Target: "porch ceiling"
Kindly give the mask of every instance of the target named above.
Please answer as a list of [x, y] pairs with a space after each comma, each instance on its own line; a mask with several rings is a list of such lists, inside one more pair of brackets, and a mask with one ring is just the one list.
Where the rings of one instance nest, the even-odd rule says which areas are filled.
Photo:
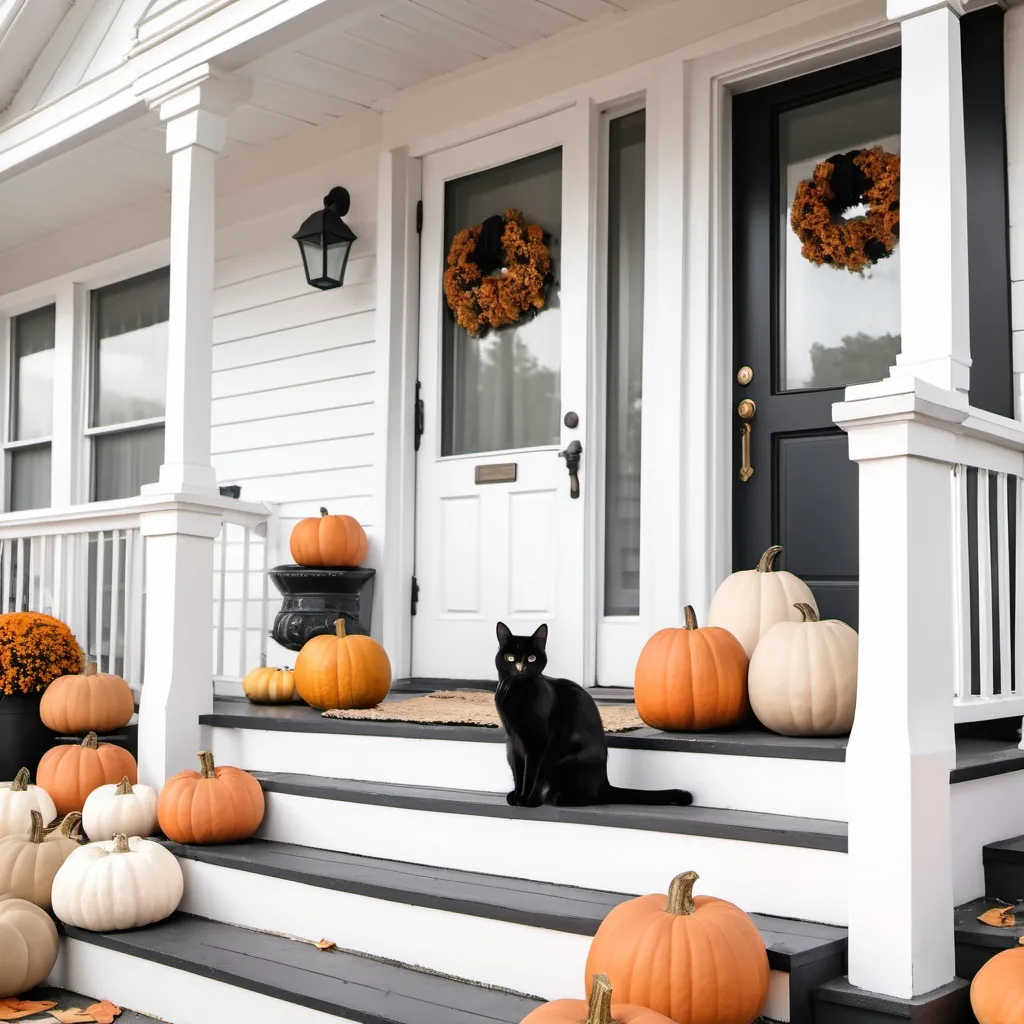
[[[338, 26], [279, 51], [268, 53], [239, 70], [253, 81], [252, 97], [231, 116], [224, 158], [230, 158], [326, 123], [367, 115], [394, 94], [434, 78], [573, 29], [588, 21], [618, 17], [631, 10], [680, 0], [384, 0], [359, 15], [346, 17]], [[149, 113], [130, 124], [88, 142], [25, 173], [0, 182], [0, 252], [14, 249], [52, 232], [114, 213], [118, 210], [166, 197], [170, 184], [170, 163], [164, 153], [163, 126]]]

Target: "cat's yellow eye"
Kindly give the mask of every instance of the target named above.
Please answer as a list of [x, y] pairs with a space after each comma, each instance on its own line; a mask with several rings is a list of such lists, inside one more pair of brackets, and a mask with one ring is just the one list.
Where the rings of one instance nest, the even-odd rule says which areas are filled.
[[515, 655], [510, 653], [505, 655], [505, 660], [511, 663], [515, 661]]
[[528, 662], [535, 662], [536, 660], [536, 656], [534, 655], [529, 655], [527, 659]]

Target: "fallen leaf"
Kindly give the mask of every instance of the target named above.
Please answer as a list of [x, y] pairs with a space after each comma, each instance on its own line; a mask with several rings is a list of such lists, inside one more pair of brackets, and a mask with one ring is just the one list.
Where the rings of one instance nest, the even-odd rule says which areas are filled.
[[978, 920], [984, 924], [995, 927], [1014, 927], [1017, 923], [1013, 912], [1014, 906], [1005, 906], [1003, 907], [994, 907], [986, 911], [982, 914], [978, 916]]
[[0, 999], [0, 1021], [10, 1021], [34, 1014], [50, 1010], [58, 1004], [52, 1001], [23, 1001], [15, 997]]
[[94, 1018], [81, 1008], [75, 1007], [62, 1010], [57, 1010], [51, 1011], [52, 1017], [63, 1024], [94, 1024]]
[[106, 1000], [103, 1000], [90, 1006], [86, 1009], [85, 1013], [90, 1015], [97, 1024], [112, 1024], [116, 1017], [120, 1015], [122, 1011], [120, 1007]]
[[322, 951], [329, 951], [337, 948], [335, 942], [327, 939], [322, 939], [314, 944], [316, 948]]

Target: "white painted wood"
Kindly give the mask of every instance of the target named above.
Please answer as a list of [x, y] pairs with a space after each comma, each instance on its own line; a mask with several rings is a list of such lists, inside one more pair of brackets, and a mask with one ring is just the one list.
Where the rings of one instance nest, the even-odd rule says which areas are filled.
[[955, 654], [955, 670], [954, 693], [957, 698], [969, 698], [971, 693], [971, 626], [969, 536], [967, 467], [957, 464], [951, 470], [951, 487], [953, 551], [953, 591], [954, 609], [953, 638]]
[[[590, 165], [586, 132], [565, 112], [427, 158], [424, 162], [424, 206], [419, 371], [426, 416], [416, 472], [416, 572], [421, 597], [413, 628], [413, 675], [475, 679], [492, 672], [496, 620], [505, 621], [514, 632], [531, 632], [546, 620], [550, 630], [547, 650], [552, 671], [588, 684], [587, 665], [593, 674], [593, 657], [586, 651], [586, 505], [592, 497], [588, 484], [588, 284], [590, 269]], [[580, 425], [575, 431], [561, 426], [560, 443], [526, 450], [443, 457], [441, 441], [442, 377], [441, 341], [445, 182], [556, 147], [562, 147], [562, 206], [559, 332], [561, 354], [559, 419], [568, 409], [578, 412]], [[579, 500], [570, 499], [567, 467], [557, 452], [574, 439], [583, 443]], [[473, 482], [475, 465], [516, 462], [517, 481], [481, 486]], [[525, 589], [517, 572], [530, 569], [531, 586]]]
[[1007, 473], [998, 473], [997, 478], [997, 527], [996, 546], [998, 613], [998, 639], [1000, 659], [1000, 696], [1007, 697], [1014, 693], [1014, 684], [1012, 659], [1013, 639], [1011, 623], [1010, 551], [1008, 491], [1009, 487]]
[[49, 981], [70, 990], [109, 1000], [124, 1008], [176, 1024], [209, 1024], [212, 1014], [225, 1018], [238, 1015], [251, 1024], [280, 1024], [285, 1020], [292, 1024], [351, 1024], [349, 1018], [314, 1010], [179, 970], [70, 938], [62, 942], [60, 958]]
[[968, 296], [966, 178], [958, 0], [938, 4], [913, 0], [888, 0], [889, 18], [901, 20], [901, 202], [900, 215], [902, 348], [892, 375], [913, 375], [951, 390], [968, 391], [971, 376]]
[[980, 468], [977, 472], [976, 527], [976, 540], [978, 555], [978, 631], [979, 665], [979, 693], [982, 698], [991, 698], [994, 692], [993, 623], [989, 472]]
[[[699, 890], [730, 900], [745, 910], [836, 924], [848, 921], [846, 853], [639, 830], [524, 819], [482, 817], [295, 796], [268, 792], [266, 816], [257, 836], [267, 839], [400, 860], [627, 893], [661, 892], [682, 865], [690, 865], [701, 876]], [[800, 886], [778, 885], [778, 878], [800, 878]]]

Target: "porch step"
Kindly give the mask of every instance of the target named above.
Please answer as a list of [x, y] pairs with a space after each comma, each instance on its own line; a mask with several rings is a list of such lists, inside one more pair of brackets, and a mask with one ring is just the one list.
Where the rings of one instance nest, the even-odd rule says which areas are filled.
[[[306, 706], [269, 707], [218, 699], [213, 714], [201, 717], [206, 741], [219, 762], [267, 772], [302, 771], [312, 775], [337, 776], [371, 782], [462, 788], [469, 778], [476, 789], [504, 795], [513, 785], [504, 747], [504, 732], [495, 728], [331, 719]], [[683, 788], [692, 792], [696, 803], [702, 806], [816, 818], [843, 818], [845, 738], [788, 738], [752, 729], [706, 734], [672, 734], [646, 728], [609, 736], [609, 775], [614, 784], [639, 788]]]
[[61, 967], [67, 986], [88, 988], [101, 977], [109, 1000], [176, 1024], [206, 1024], [220, 1020], [244, 1020], [249, 1024], [325, 1024], [339, 1020], [373, 1024], [516, 1024], [540, 1002], [527, 995], [494, 989], [349, 952], [323, 951], [305, 942], [178, 913], [157, 925], [119, 933], [94, 933], [67, 927]]
[[852, 986], [846, 978], [837, 978], [819, 985], [813, 992], [814, 1014], [815, 1024], [945, 1024], [966, 1024], [974, 1019], [970, 1009], [968, 982], [958, 979], [931, 992], [909, 999], [900, 999], [863, 990]]
[[1013, 903], [1024, 900], [1024, 835], [1013, 838], [988, 844], [983, 848], [983, 863], [986, 895], [1004, 903]]
[[[703, 807], [663, 807], [511, 808], [501, 794], [256, 771], [267, 796], [267, 813], [258, 835], [263, 839], [448, 868], [625, 893], [661, 892], [672, 876], [691, 867], [702, 875], [702, 889], [735, 902], [748, 911], [841, 925], [846, 924], [846, 826], [843, 822]], [[801, 886], [778, 885], [778, 878], [802, 878]]]
[[970, 982], [987, 960], [1003, 950], [1017, 946], [1024, 935], [1024, 917], [1019, 919], [1022, 923], [1015, 927], [999, 928], [986, 925], [978, 921], [978, 916], [991, 908], [1006, 905], [1006, 901], [997, 898], [983, 897], [956, 908], [954, 918], [956, 975]]
[[[234, 924], [316, 939], [326, 927], [337, 944], [479, 981], [534, 993], [547, 998], [582, 997], [586, 956], [592, 936], [607, 913], [629, 895], [378, 859], [266, 841], [250, 841], [215, 847], [190, 847], [164, 842], [181, 859], [186, 878], [186, 896], [182, 908]], [[842, 928], [754, 914], [767, 947], [774, 978], [768, 1016], [797, 1024], [810, 1024], [810, 989], [821, 981], [841, 974], [845, 968], [846, 931]]]

